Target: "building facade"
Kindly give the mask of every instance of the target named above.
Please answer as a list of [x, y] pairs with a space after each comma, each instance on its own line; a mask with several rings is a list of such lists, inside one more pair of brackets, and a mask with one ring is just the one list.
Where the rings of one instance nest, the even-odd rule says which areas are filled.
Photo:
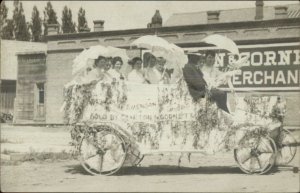
[[[262, 1], [256, 1], [256, 7], [246, 9], [192, 13], [174, 14], [161, 26], [161, 19], [152, 19], [152, 21], [158, 21], [158, 23], [147, 24], [148, 28], [111, 31], [107, 31], [103, 30], [104, 21], [95, 23], [94, 32], [88, 32], [72, 34], [57, 34], [57, 26], [53, 25], [47, 29], [50, 32], [47, 38], [47, 51], [45, 77], [45, 124], [58, 124], [63, 123], [63, 115], [60, 109], [63, 102], [63, 87], [72, 77], [71, 73], [73, 61], [78, 54], [85, 48], [99, 44], [113, 46], [126, 49], [129, 57], [140, 56], [142, 51], [138, 49], [134, 49], [130, 47], [130, 43], [134, 40], [144, 35], [157, 35], [181, 47], [186, 50], [200, 50], [213, 49], [215, 48], [200, 41], [205, 37], [212, 34], [220, 34], [228, 37], [235, 41], [240, 50], [241, 56], [245, 55], [249, 56], [249, 62], [247, 66], [243, 68], [242, 73], [234, 78], [233, 82], [239, 94], [246, 95], [253, 95], [253, 92], [258, 95], [279, 95], [285, 97], [287, 101], [287, 110], [285, 125], [291, 127], [300, 127], [299, 113], [300, 95], [299, 81], [300, 51], [299, 47], [300, 39], [300, 5], [298, 4], [284, 6], [270, 7], [264, 7]], [[219, 51], [217, 57], [216, 64], [221, 68], [232, 62], [233, 56], [225, 52]], [[155, 15], [161, 15], [157, 12]]]
[[[17, 81], [22, 73], [24, 69], [18, 69], [22, 63], [18, 62], [17, 53], [26, 53], [30, 54], [34, 52], [41, 51], [45, 52], [47, 45], [44, 43], [39, 43], [22, 41], [8, 40], [1, 40], [1, 50], [0, 81], [0, 114], [5, 115], [10, 115], [16, 118], [16, 113], [17, 113], [15, 105], [19, 106], [16, 102], [17, 91], [17, 85], [21, 81]], [[21, 99], [21, 96], [17, 98]]]

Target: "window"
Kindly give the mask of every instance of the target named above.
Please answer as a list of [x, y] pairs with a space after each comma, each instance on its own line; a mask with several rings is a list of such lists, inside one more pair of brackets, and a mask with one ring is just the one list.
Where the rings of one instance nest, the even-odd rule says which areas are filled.
[[38, 103], [40, 104], [44, 104], [44, 83], [37, 83], [38, 93]]

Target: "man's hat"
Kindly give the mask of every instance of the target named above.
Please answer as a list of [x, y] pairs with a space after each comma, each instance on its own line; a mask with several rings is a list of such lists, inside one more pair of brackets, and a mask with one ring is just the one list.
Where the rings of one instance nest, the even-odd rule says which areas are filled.
[[192, 51], [194, 52], [191, 51], [186, 53], [188, 56], [191, 55], [200, 57], [204, 57], [204, 54], [200, 53], [200, 51]]

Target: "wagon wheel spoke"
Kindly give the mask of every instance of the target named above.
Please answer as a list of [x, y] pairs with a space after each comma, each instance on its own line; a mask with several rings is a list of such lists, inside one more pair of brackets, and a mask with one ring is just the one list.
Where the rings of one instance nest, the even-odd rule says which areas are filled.
[[254, 172], [255, 171], [254, 167], [255, 163], [255, 157], [252, 156], [250, 159], [250, 172]]
[[98, 155], [99, 154], [94, 154], [96, 155], [91, 155], [86, 158], [87, 159], [93, 158], [94, 157]]
[[259, 144], [257, 148], [261, 154], [262, 154], [272, 153], [273, 155], [274, 151], [271, 146], [270, 144], [266, 144], [263, 140], [260, 141], [263, 142]]
[[249, 156], [242, 160], [241, 161], [242, 165], [243, 164], [248, 161], [248, 160], [252, 158], [252, 156], [250, 154]]
[[100, 164], [99, 165], [99, 172], [101, 173], [103, 168], [103, 164], [104, 156], [102, 155], [100, 155], [99, 160]]
[[242, 164], [243, 164], [248, 161], [251, 157], [251, 149], [249, 148], [244, 148], [241, 152], [240, 159]]
[[256, 159], [260, 169], [262, 168], [262, 167], [259, 157], [256, 157]]

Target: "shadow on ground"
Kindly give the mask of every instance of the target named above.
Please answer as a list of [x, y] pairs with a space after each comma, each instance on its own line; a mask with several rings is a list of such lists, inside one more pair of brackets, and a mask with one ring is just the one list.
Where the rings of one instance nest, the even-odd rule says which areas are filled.
[[[122, 168], [118, 173], [113, 175], [121, 176], [124, 175], [141, 175], [145, 176], [158, 175], [180, 175], [201, 174], [244, 174], [238, 167], [226, 166], [210, 166], [194, 168], [188, 167], [182, 167], [166, 165], [152, 165], [154, 166], [140, 167], [132, 167]], [[79, 164], [77, 165], [78, 164], [74, 165], [68, 165], [64, 167], [68, 168], [64, 171], [67, 173], [75, 174], [90, 175], [90, 174], [86, 172], [84, 168]]]
[[74, 174], [91, 175], [79, 164], [72, 164], [74, 165], [68, 165], [64, 167], [68, 168], [64, 171], [67, 173]]
[[244, 173], [237, 167], [225, 166], [208, 166], [195, 168], [189, 167], [182, 167], [166, 165], [155, 165], [151, 166], [145, 167], [140, 167], [124, 168], [117, 174], [120, 175], [166, 175], [164, 174], [173, 175], [181, 175], [200, 174], [240, 174]]

